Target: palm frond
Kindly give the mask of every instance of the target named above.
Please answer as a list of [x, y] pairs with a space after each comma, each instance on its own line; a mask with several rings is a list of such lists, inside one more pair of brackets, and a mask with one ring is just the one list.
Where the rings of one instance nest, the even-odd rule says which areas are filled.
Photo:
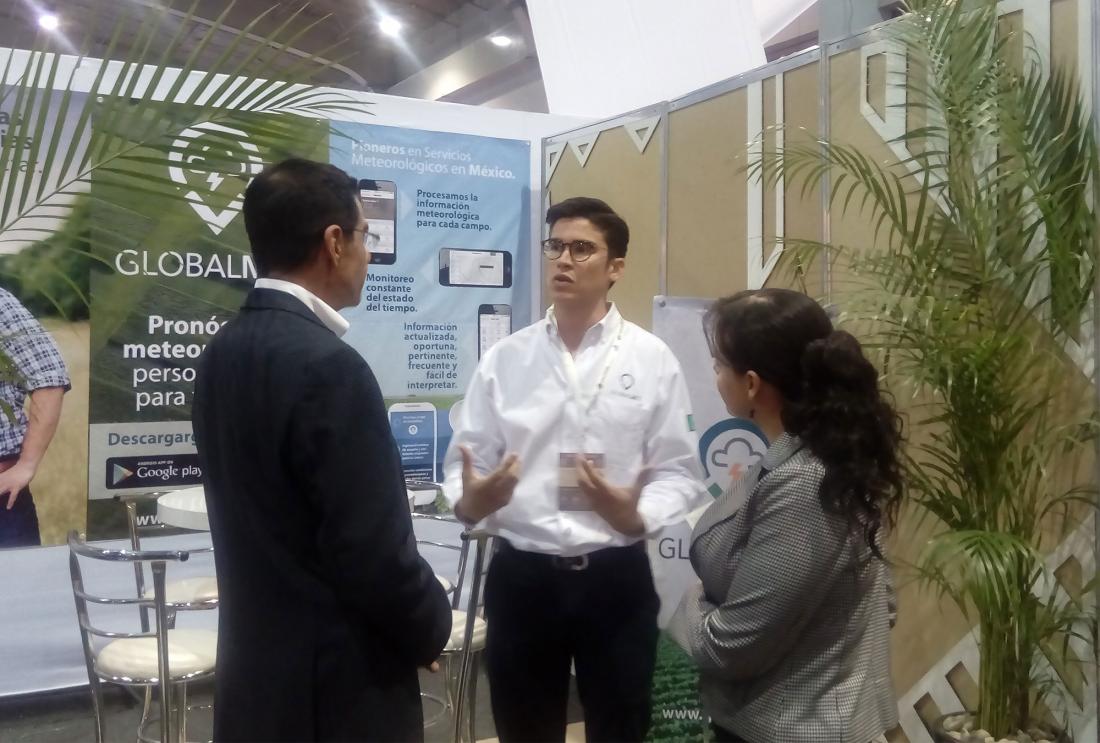
[[[260, 152], [285, 147], [289, 131], [306, 120], [368, 115], [370, 106], [340, 91], [312, 88], [307, 84], [339, 61], [340, 41], [320, 55], [307, 55], [283, 72], [280, 80], [269, 80], [267, 55], [277, 54], [327, 21], [307, 19], [301, 8], [263, 35], [258, 32], [274, 8], [261, 12], [244, 27], [245, 33], [229, 33], [224, 23], [234, 6], [230, 2], [216, 20], [201, 24], [195, 22], [196, 2], [190, 2], [180, 20], [171, 15], [172, 5], [143, 7], [135, 25], [120, 19], [109, 32], [105, 56], [113, 62], [90, 60], [91, 28], [75, 59], [40, 50], [2, 52], [0, 96], [9, 101], [12, 130], [0, 146], [0, 252], [32, 251], [67, 222], [80, 198], [88, 198], [91, 180], [97, 180], [96, 208], [126, 209], [127, 199], [137, 194], [178, 202], [183, 197], [166, 168], [147, 166], [165, 163], [180, 132], [205, 126], [211, 141], [218, 142], [217, 127], [243, 131]], [[190, 164], [188, 170], [199, 175], [225, 170], [233, 155]], [[220, 37], [231, 39], [212, 64], [198, 68]], [[198, 35], [182, 68], [169, 64]], [[123, 220], [116, 227], [121, 233], [136, 222]], [[259, 40], [246, 52], [242, 46], [245, 38]]]

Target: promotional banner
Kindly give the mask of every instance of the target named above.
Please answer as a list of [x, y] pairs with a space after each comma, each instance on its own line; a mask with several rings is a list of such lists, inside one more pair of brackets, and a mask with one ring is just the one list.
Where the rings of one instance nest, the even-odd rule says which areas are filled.
[[[152, 150], [141, 165], [131, 165], [126, 172], [94, 172], [91, 246], [98, 263], [91, 276], [91, 359], [88, 484], [88, 532], [92, 538], [116, 536], [124, 529], [123, 512], [111, 499], [118, 494], [160, 491], [200, 484], [202, 475], [191, 431], [190, 413], [197, 362], [209, 339], [234, 316], [257, 276], [240, 216], [244, 189], [265, 164], [294, 155], [324, 160], [327, 155], [328, 122], [295, 117], [255, 117], [254, 128], [240, 116], [233, 125], [210, 122], [181, 128], [167, 153]], [[162, 195], [159, 189], [166, 177], [184, 197]], [[152, 511], [141, 515], [141, 521], [152, 523]], [[172, 107], [165, 107], [162, 116], [173, 116]]]
[[373, 257], [360, 306], [345, 313], [352, 325], [345, 339], [365, 357], [381, 385], [407, 478], [441, 482], [442, 462], [451, 437], [455, 405], [462, 396], [481, 355], [497, 341], [530, 322], [530, 146], [529, 142], [361, 124], [340, 124], [331, 137], [331, 161], [359, 180], [361, 202], [370, 227]]
[[[714, 365], [704, 327], [704, 319], [712, 300], [658, 296], [654, 299], [653, 330], [670, 348], [681, 364], [687, 382], [699, 438], [699, 454], [706, 480], [707, 491], [716, 498], [726, 491], [733, 480], [763, 457], [767, 447], [763, 433], [750, 421], [730, 417], [715, 384]], [[661, 600], [659, 624], [664, 627], [686, 589], [698, 580], [689, 562], [691, 529], [702, 511], [698, 511], [684, 522], [664, 530], [658, 540], [649, 543], [650, 558], [657, 590]]]
[[[143, 190], [141, 172], [96, 174], [92, 183], [92, 252], [99, 262], [91, 278], [91, 392], [89, 442], [89, 532], [93, 538], [119, 535], [124, 528], [123, 511], [112, 498], [120, 494], [161, 491], [201, 484], [201, 474], [191, 429], [190, 412], [197, 362], [210, 337], [232, 318], [257, 277], [240, 215], [246, 185], [266, 164], [293, 155], [333, 162], [358, 180], [358, 193], [368, 224], [368, 241], [373, 257], [360, 306], [344, 311], [352, 326], [344, 339], [365, 357], [380, 382], [408, 479], [441, 480], [441, 463], [450, 439], [452, 414], [480, 357], [491, 345], [530, 321], [529, 237], [530, 157], [529, 142], [378, 126], [282, 117], [286, 136], [273, 140], [271, 120], [265, 122], [262, 138], [242, 124], [207, 123], [181, 128], [168, 153], [150, 153], [140, 167], [161, 170], [184, 198], [164, 198]], [[135, 190], [126, 208], [119, 208], [119, 190]], [[153, 523], [152, 510], [139, 516], [139, 523]]]

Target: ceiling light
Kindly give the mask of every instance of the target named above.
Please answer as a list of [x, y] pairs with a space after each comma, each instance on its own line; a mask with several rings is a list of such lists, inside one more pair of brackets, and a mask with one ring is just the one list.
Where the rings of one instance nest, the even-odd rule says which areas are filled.
[[41, 14], [38, 19], [38, 24], [43, 30], [52, 31], [59, 29], [59, 18], [53, 14]]
[[393, 37], [399, 36], [403, 27], [400, 21], [392, 17], [386, 16], [381, 19], [379, 23], [379, 27], [382, 32], [388, 36]]
[[490, 38], [491, 43], [498, 47], [505, 48], [510, 46], [514, 43], [511, 37], [504, 35], [495, 35]]

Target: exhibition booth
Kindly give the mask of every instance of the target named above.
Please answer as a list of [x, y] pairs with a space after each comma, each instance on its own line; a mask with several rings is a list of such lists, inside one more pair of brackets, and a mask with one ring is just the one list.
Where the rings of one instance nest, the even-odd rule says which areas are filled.
[[[361, 305], [344, 313], [352, 327], [344, 339], [366, 358], [380, 384], [407, 479], [438, 484], [456, 410], [481, 355], [497, 340], [541, 318], [548, 304], [539, 246], [546, 206], [576, 195], [606, 199], [631, 226], [627, 277], [612, 293], [623, 316], [659, 335], [677, 355], [689, 381], [708, 493], [719, 496], [736, 472], [760, 459], [768, 444], [753, 423], [729, 418], [717, 393], [701, 319], [709, 300], [747, 288], [782, 285], [821, 299], [835, 316], [843, 316], [855, 278], [826, 254], [794, 264], [788, 247], [802, 241], [874, 243], [874, 227], [835, 198], [828, 177], [811, 189], [751, 175], [764, 153], [841, 137], [881, 161], [911, 158], [903, 134], [927, 125], [920, 107], [906, 104], [904, 77], [917, 74], [880, 27], [778, 61], [689, 95], [599, 122], [340, 91], [347, 114], [321, 118], [314, 112], [277, 111], [283, 144], [274, 147], [269, 120], [256, 123], [263, 135], [213, 121], [183, 128], [163, 162], [149, 156], [141, 167], [162, 169], [186, 196], [167, 209], [156, 194], [136, 193], [127, 210], [96, 192], [117, 187], [116, 174], [91, 174], [86, 190], [69, 195], [93, 237], [88, 321], [46, 323], [62, 347], [73, 378], [61, 428], [36, 484], [45, 547], [0, 551], [0, 698], [77, 687], [88, 682], [74, 607], [65, 534], [74, 528], [100, 547], [129, 545], [129, 516], [148, 549], [190, 549], [208, 544], [189, 410], [197, 358], [210, 337], [232, 316], [256, 276], [240, 216], [242, 188], [265, 164], [295, 154], [332, 162], [356, 178], [379, 261], [371, 265]], [[898, 586], [899, 613], [891, 641], [902, 741], [929, 743], [928, 720], [970, 704], [967, 688], [977, 676], [977, 647], [970, 621], [911, 581]], [[1043, 64], [1075, 69], [1090, 91], [1094, 74], [1089, 0], [1018, 0], [1004, 3], [1004, 21], [1038, 40]], [[1095, 575], [1095, 523], [1084, 510], [1050, 547], [1046, 562], [1062, 583], [1054, 589], [1078, 596]], [[687, 558], [690, 525], [683, 523], [650, 542], [649, 553], [662, 603], [662, 625], [694, 575]], [[468, 576], [456, 602], [467, 605], [474, 566], [440, 544], [459, 544], [461, 526], [436, 519], [416, 519], [415, 530], [429, 564], [452, 586]], [[55, 95], [70, 74], [79, 95], [95, 96], [118, 73], [108, 63], [62, 58], [56, 75], [42, 76], [44, 94]], [[1096, 739], [1095, 668], [1087, 669], [1066, 711], [1080, 741]], [[929, 533], [924, 523], [904, 520], [889, 549], [898, 562], [912, 562]], [[1094, 374], [1093, 337], [1086, 331], [1063, 349], [1080, 373], [1070, 384], [1086, 388]], [[0, 50], [8, 84], [41, 61], [20, 50]], [[410, 484], [410, 506], [425, 514], [440, 510], [431, 486]], [[212, 575], [211, 555], [171, 566], [173, 579]], [[134, 573], [101, 564], [94, 569], [114, 591], [132, 586]], [[215, 630], [216, 612], [180, 612], [180, 626]], [[233, 165], [219, 178], [193, 165], [214, 153]], [[96, 124], [72, 116], [64, 136], [80, 138]], [[187, 92], [164, 82], [164, 116]], [[39, 243], [31, 224], [25, 235], [27, 250]], [[174, 501], [141, 496], [179, 491]]]

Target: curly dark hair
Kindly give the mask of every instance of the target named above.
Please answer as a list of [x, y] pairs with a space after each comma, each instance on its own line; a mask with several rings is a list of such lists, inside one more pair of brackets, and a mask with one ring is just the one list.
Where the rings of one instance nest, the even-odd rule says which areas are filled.
[[708, 315], [709, 338], [714, 356], [741, 374], [752, 371], [779, 391], [783, 399], [782, 420], [785, 430], [799, 437], [824, 464], [826, 472], [819, 493], [826, 510], [845, 516], [854, 530], [861, 530], [874, 555], [882, 557], [878, 539], [883, 528], [892, 528], [902, 496], [904, 479], [899, 454], [903, 425], [888, 395], [880, 388], [877, 370], [864, 354], [859, 341], [847, 331], [835, 330], [825, 310], [809, 296], [786, 289], [747, 290], [715, 302]]

